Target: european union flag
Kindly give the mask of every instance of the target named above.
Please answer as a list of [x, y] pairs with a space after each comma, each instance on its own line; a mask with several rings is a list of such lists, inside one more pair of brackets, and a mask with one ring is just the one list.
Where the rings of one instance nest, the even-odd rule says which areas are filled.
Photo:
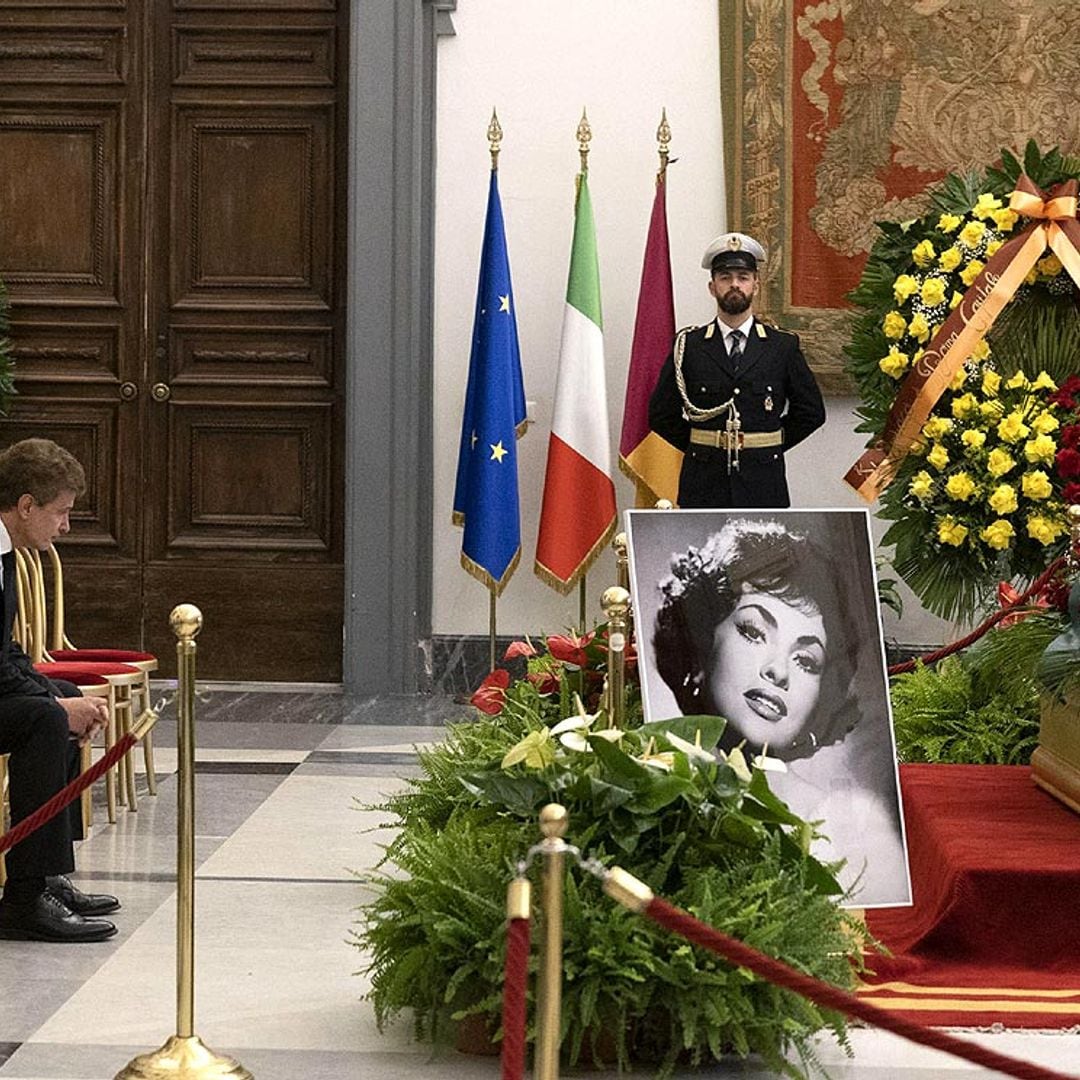
[[516, 439], [524, 432], [526, 415], [515, 313], [496, 169], [491, 174], [453, 509], [454, 524], [464, 524], [461, 564], [499, 596], [517, 565], [521, 554]]

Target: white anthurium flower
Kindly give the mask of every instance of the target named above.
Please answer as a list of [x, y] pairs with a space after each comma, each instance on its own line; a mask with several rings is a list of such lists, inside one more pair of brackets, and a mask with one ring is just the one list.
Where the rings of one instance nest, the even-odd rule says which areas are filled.
[[753, 767], [766, 772], [786, 773], [788, 770], [786, 763], [780, 759], [767, 756], [768, 744], [766, 743], [762, 748], [761, 753], [753, 757], [751, 763]]
[[596, 731], [590, 730], [600, 714], [581, 714], [563, 719], [551, 728], [551, 734], [558, 737], [561, 744], [569, 749], [579, 752], [589, 752], [591, 748], [588, 742], [588, 735], [596, 735], [610, 742], [616, 742], [624, 735], [620, 729], [607, 728]]
[[744, 756], [740, 745], [733, 748], [726, 754], [726, 759], [727, 763], [732, 769], [740, 780], [749, 783], [752, 778], [751, 773]]
[[656, 751], [656, 743], [655, 738], [650, 737], [645, 749], [637, 760], [648, 766], [667, 772], [671, 772], [674, 764], [674, 751]]
[[712, 764], [716, 759], [712, 753], [703, 749], [700, 744], [700, 730], [696, 738], [695, 743], [691, 743], [670, 732], [664, 732], [664, 738], [676, 749], [686, 754], [688, 758]]

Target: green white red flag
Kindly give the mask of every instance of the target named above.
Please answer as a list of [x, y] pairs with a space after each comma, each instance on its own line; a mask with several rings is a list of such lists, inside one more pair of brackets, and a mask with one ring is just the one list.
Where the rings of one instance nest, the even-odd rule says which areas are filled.
[[593, 213], [586, 173], [578, 175], [573, 240], [557, 378], [535, 566], [536, 575], [565, 595], [581, 579], [615, 530], [616, 504], [611, 466], [599, 275]]

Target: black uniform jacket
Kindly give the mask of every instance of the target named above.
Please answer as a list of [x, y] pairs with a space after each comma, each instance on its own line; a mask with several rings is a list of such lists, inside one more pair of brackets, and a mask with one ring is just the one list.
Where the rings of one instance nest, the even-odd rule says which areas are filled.
[[692, 424], [686, 418], [675, 375], [673, 352], [667, 358], [650, 401], [649, 420], [651, 429], [684, 452], [678, 502], [681, 507], [786, 507], [790, 505], [783, 454], [825, 423], [823, 398], [799, 345], [797, 335], [754, 321], [735, 371], [726, 353], [721, 328], [715, 322], [686, 331], [682, 368], [688, 398], [695, 407], [708, 410], [734, 398], [744, 433], [782, 431], [782, 445], [754, 448], [743, 446], [730, 469], [727, 449], [690, 443], [690, 427], [724, 430], [728, 413]]

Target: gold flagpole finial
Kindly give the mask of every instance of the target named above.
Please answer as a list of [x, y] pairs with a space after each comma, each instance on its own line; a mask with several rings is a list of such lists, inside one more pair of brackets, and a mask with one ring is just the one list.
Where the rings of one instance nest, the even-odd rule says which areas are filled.
[[492, 116], [487, 131], [487, 135], [491, 157], [491, 166], [492, 170], [497, 170], [498, 166], [498, 158], [500, 151], [503, 132], [498, 120], [495, 108], [493, 106]]
[[658, 151], [660, 159], [659, 180], [665, 175], [669, 159], [671, 135], [671, 129], [666, 116], [666, 108], [662, 108], [662, 114], [660, 123], [657, 129], [656, 136], [658, 143]]
[[576, 137], [578, 142], [582, 173], [586, 173], [588, 169], [588, 157], [592, 135], [591, 127], [588, 121], [586, 111], [584, 107], [576, 132]]

